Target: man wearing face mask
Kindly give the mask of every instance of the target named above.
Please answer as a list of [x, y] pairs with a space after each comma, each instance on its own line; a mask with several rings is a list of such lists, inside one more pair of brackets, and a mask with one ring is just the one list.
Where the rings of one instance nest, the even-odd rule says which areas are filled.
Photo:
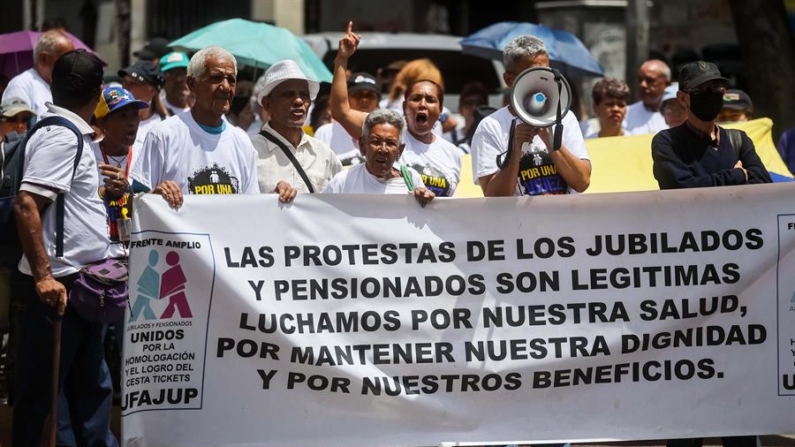
[[688, 108], [688, 118], [684, 125], [660, 131], [652, 141], [653, 172], [661, 189], [671, 189], [765, 183], [771, 183], [771, 178], [756, 152], [753, 143], [743, 131], [736, 131], [734, 141], [729, 132], [715, 123], [722, 106], [728, 80], [722, 77], [716, 65], [709, 62], [699, 61], [684, 65], [680, 70], [678, 100]]

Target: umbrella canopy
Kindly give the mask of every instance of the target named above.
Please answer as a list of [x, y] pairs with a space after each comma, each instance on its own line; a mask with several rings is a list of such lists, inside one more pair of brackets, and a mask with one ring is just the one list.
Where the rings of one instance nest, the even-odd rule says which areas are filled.
[[502, 60], [504, 47], [513, 39], [522, 35], [531, 35], [541, 39], [545, 44], [552, 66], [559, 69], [567, 76], [604, 76], [604, 70], [580, 40], [572, 34], [567, 32], [529, 23], [509, 22], [501, 22], [490, 26], [464, 38], [461, 42], [463, 53], [494, 60]]
[[196, 51], [208, 46], [219, 46], [233, 54], [239, 64], [262, 68], [267, 68], [279, 61], [289, 59], [295, 60], [308, 78], [331, 83], [332, 74], [319, 58], [305, 42], [287, 29], [241, 19], [230, 19], [206, 26], [170, 43], [170, 47], [182, 48], [192, 51]]
[[[33, 66], [33, 53], [37, 40], [42, 33], [35, 31], [19, 31], [14, 33], [0, 34], [0, 72], [11, 78]], [[71, 39], [75, 47], [85, 49], [93, 53], [93, 50], [73, 35], [64, 31], [64, 34]], [[108, 65], [103, 59], [103, 65]]]

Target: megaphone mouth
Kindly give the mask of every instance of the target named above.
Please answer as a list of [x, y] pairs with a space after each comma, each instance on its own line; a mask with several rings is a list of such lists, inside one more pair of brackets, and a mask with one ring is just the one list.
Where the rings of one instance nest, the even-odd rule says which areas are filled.
[[561, 116], [565, 115], [570, 108], [571, 96], [571, 89], [566, 79], [561, 76], [556, 76], [552, 69], [544, 67], [532, 67], [519, 74], [513, 82], [511, 92], [511, 104], [518, 117], [524, 122], [536, 127], [549, 127], [555, 124], [559, 101], [560, 105]]

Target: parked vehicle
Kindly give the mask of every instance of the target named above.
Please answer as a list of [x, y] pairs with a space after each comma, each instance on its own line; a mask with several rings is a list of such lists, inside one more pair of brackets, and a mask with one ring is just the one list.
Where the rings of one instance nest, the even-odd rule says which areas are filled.
[[[461, 37], [433, 34], [391, 33], [362, 32], [359, 48], [349, 62], [349, 67], [352, 72], [364, 71], [376, 75], [378, 68], [385, 67], [393, 61], [403, 60], [408, 61], [421, 58], [428, 58], [437, 66], [443, 75], [445, 86], [445, 106], [453, 111], [457, 110], [460, 93], [464, 85], [469, 82], [480, 81], [490, 93], [490, 106], [502, 107], [502, 90], [504, 83], [502, 79], [503, 67], [501, 62], [462, 54], [460, 45]], [[309, 34], [302, 37], [331, 70], [342, 33], [325, 33]]]

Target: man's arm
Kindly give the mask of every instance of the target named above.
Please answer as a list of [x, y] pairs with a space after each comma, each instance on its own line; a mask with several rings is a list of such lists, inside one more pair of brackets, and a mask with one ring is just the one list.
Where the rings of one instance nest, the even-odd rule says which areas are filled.
[[671, 189], [705, 187], [731, 185], [746, 184], [746, 175], [742, 167], [735, 167], [708, 174], [695, 176], [688, 167], [675, 152], [669, 131], [664, 130], [655, 135], [652, 141], [653, 172], [660, 189]]
[[748, 178], [747, 183], [752, 184], [772, 183], [772, 180], [766, 168], [755, 150], [754, 142], [749, 138], [745, 132], [741, 132], [742, 140], [742, 144], [740, 152], [740, 160], [742, 163], [742, 167], [747, 170]]
[[[590, 186], [591, 165], [589, 160], [582, 159], [576, 156], [563, 144], [557, 151], [553, 150], [552, 132], [552, 128], [541, 128], [536, 131], [546, 146], [559, 175], [563, 178], [567, 185], [579, 193], [583, 192]], [[575, 143], [583, 144], [581, 133], [580, 135], [580, 141]], [[578, 126], [574, 131], [580, 133]]]
[[44, 246], [40, 213], [52, 200], [44, 196], [23, 190], [20, 190], [15, 201], [14, 208], [18, 235], [24, 252], [30, 266], [36, 286], [37, 293], [42, 301], [58, 310], [59, 315], [63, 315], [66, 306], [67, 296], [66, 287], [52, 276], [49, 258]]
[[[536, 129], [526, 124], [522, 123], [515, 126], [512, 144], [514, 149], [505, 157], [509, 157], [503, 169], [496, 165], [496, 155], [502, 152], [506, 143], [500, 140], [498, 128], [493, 128], [489, 122], [482, 122], [473, 138], [472, 147], [473, 152], [478, 150], [478, 166], [473, 167], [485, 197], [504, 197], [513, 196], [517, 187], [517, 180], [523, 143], [532, 141], [536, 133]], [[492, 174], [485, 174], [491, 170]], [[493, 171], [496, 166], [496, 172]]]

